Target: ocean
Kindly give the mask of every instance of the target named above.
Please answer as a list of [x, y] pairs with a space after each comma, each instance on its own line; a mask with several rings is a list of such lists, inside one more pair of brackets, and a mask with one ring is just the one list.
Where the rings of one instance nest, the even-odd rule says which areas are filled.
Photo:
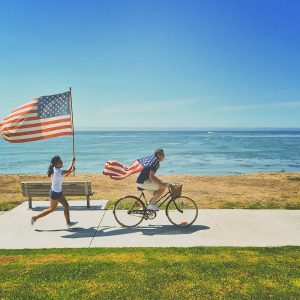
[[[159, 174], [197, 174], [220, 175], [276, 171], [293, 171], [300, 172], [300, 131], [217, 131], [213, 132], [201, 131], [80, 131], [75, 134], [76, 156], [77, 160], [76, 164], [77, 172], [83, 173], [88, 172], [98, 173], [102, 172], [104, 163], [108, 160], [115, 160], [129, 166], [132, 161], [138, 158], [152, 154], [157, 147], [165, 150], [166, 157], [159, 170]], [[58, 138], [22, 144], [11, 144], [0, 138], [0, 174], [45, 174], [52, 156], [61, 155], [66, 168], [72, 156], [72, 137], [67, 136]]]

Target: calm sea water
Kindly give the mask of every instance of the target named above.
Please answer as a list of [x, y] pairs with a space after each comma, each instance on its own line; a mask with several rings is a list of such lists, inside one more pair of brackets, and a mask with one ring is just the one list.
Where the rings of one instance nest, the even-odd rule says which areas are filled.
[[[108, 160], [115, 160], [128, 165], [137, 158], [149, 155], [157, 148], [165, 148], [166, 159], [161, 165], [159, 172], [165, 174], [225, 174], [247, 173], [269, 171], [300, 171], [300, 131], [268, 131], [227, 132], [223, 131], [213, 132], [188, 131], [184, 132], [166, 131], [100, 131], [76, 132], [76, 140], [77, 172], [101, 172], [104, 164]], [[0, 139], [0, 173], [25, 173], [40, 174], [45, 173], [50, 159], [54, 155], [60, 155], [67, 166], [72, 154], [72, 137], [61, 137], [59, 138], [21, 144], [11, 144]]]

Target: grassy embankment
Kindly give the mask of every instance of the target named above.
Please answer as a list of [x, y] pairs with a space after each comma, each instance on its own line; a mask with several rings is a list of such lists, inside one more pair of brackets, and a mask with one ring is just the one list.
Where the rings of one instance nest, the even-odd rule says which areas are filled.
[[[161, 175], [162, 178], [171, 182], [179, 182], [183, 183], [183, 193], [196, 201], [200, 208], [277, 208], [300, 209], [300, 173], [259, 173], [253, 174], [226, 176], [177, 175]], [[114, 181], [107, 177], [99, 174], [76, 174], [76, 177], [70, 176], [66, 180], [88, 180], [92, 182], [93, 188], [95, 193], [92, 199], [108, 199], [113, 202], [123, 195], [128, 194], [138, 194], [134, 184], [135, 178], [134, 176], [123, 181]], [[46, 181], [50, 179], [45, 176], [39, 175], [0, 175], [0, 210], [7, 210], [26, 200], [21, 193], [20, 181]]]
[[299, 247], [257, 248], [230, 248], [198, 247], [200, 248], [131, 248], [111, 249], [105, 248], [83, 249], [53, 249], [31, 250], [0, 250], [0, 299], [286, 299], [300, 299]]

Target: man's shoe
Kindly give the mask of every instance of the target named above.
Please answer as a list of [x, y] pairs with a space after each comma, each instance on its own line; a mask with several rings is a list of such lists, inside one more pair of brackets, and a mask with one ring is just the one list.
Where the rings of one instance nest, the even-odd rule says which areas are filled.
[[149, 204], [146, 208], [147, 208], [147, 210], [159, 211], [159, 207], [158, 206], [153, 204]]

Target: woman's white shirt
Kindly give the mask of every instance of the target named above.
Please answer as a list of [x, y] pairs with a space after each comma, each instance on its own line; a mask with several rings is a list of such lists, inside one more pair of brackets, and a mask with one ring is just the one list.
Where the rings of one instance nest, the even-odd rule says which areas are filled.
[[63, 181], [62, 170], [63, 169], [54, 167], [53, 171], [54, 171], [52, 175], [52, 183], [51, 187], [52, 191], [57, 192], [57, 193], [62, 192], [62, 183]]

